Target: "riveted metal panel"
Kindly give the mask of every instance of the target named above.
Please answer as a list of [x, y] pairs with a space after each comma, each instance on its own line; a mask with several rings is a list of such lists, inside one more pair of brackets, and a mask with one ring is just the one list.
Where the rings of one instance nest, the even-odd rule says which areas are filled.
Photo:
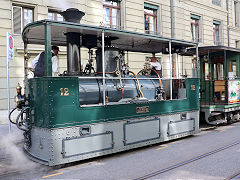
[[[32, 156], [32, 158], [44, 164], [48, 164], [50, 166], [72, 162], [90, 158], [114, 153], [148, 145], [171, 140], [183, 137], [194, 134], [199, 132], [199, 111], [188, 111], [186, 115], [186, 119], [189, 120], [194, 119], [195, 125], [194, 131], [191, 131], [174, 135], [175, 134], [168, 135], [169, 129], [169, 122], [180, 119], [182, 113], [164, 115], [160, 116], [152, 116], [144, 118], [136, 118], [119, 121], [101, 123], [95, 124], [70, 127], [62, 128], [57, 128], [49, 129], [45, 128], [33, 127], [31, 134], [32, 138], [32, 146], [30, 149], [26, 149], [26, 152]], [[69, 152], [67, 148], [63, 147], [63, 140], [77, 140], [75, 141], [71, 141], [71, 143], [80, 141], [79, 137], [80, 138], [85, 138], [90, 137], [94, 140], [94, 136], [97, 136], [97, 142], [103, 142], [105, 146], [93, 149], [89, 149], [88, 148], [89, 152], [84, 153], [82, 149], [83, 144], [81, 147], [77, 146], [69, 147], [70, 148], [79, 149], [82, 151], [76, 153], [83, 153], [81, 154], [75, 154], [71, 152], [73, 156], [66, 157], [70, 151]], [[139, 139], [135, 139], [135, 141], [123, 141], [126, 140], [130, 140], [128, 137], [128, 130], [138, 135], [144, 132], [136, 128], [138, 124], [142, 127], [146, 127], [149, 131], [154, 130], [153, 137], [147, 134], [146, 138]], [[89, 127], [89, 129], [91, 134], [80, 133], [80, 130], [84, 127]], [[180, 127], [183, 125], [179, 122], [175, 121], [176, 127]], [[161, 135], [156, 133], [159, 132], [159, 127], [160, 129]], [[126, 131], [124, 130], [124, 126], [126, 126]], [[87, 145], [85, 146], [90, 146], [93, 144]], [[153, 128], [152, 125], [156, 125]], [[64, 152], [67, 152], [64, 156]]]
[[43, 127], [40, 131], [38, 128], [34, 128], [33, 126], [31, 133], [31, 142], [32, 142], [30, 147], [25, 146], [25, 148], [29, 155], [34, 156], [37, 160], [37, 158], [42, 160], [40, 161], [49, 161], [50, 158], [49, 151], [51, 145], [49, 140], [51, 135], [50, 136], [50, 131], [47, 129], [43, 129]]
[[97, 152], [107, 150], [113, 149], [114, 145], [113, 140], [113, 132], [105, 132], [107, 133], [96, 134], [80, 137], [71, 138], [67, 138], [62, 140], [62, 150], [63, 158], [67, 158], [75, 156], [88, 154]]
[[172, 136], [177, 135], [183, 133], [190, 132], [195, 130], [195, 119], [193, 118], [189, 119], [176, 121], [170, 121], [168, 124], [168, 136]]
[[128, 121], [128, 122], [124, 124], [124, 141], [123, 141], [125, 146], [128, 145], [139, 143], [156, 139], [160, 138], [160, 118], [156, 118], [152, 119], [144, 120], [140, 121], [136, 121], [132, 122]]

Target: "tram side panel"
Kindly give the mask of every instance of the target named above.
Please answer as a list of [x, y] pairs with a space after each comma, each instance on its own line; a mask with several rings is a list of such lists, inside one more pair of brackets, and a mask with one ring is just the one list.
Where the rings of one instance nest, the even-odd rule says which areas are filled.
[[154, 101], [146, 103], [138, 103], [85, 107], [80, 107], [79, 98], [79, 83], [78, 78], [70, 77], [63, 77], [61, 78], [39, 78], [31, 79], [29, 85], [30, 89], [29, 94], [31, 113], [31, 120], [33, 123], [31, 134], [32, 146], [25, 148], [30, 155], [40, 160], [49, 165], [56, 165], [113, 153], [160, 142], [193, 134], [199, 132], [199, 104], [198, 79], [187, 79], [187, 98], [183, 100]]

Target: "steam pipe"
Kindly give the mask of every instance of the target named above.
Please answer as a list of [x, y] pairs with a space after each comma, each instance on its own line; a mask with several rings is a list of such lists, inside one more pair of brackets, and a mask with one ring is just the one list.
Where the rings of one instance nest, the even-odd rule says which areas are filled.
[[10, 122], [13, 124], [17, 124], [16, 123], [12, 121], [11, 116], [11, 115], [17, 108], [15, 106], [15, 108], [10, 111], [12, 112], [10, 112], [8, 117]]
[[[29, 129], [28, 127], [25, 126], [25, 128], [22, 128], [19, 121], [19, 119], [27, 109], [30, 109], [29, 107], [23, 107], [23, 108], [17, 117], [17, 119], [16, 119], [16, 125], [17, 125], [17, 127], [21, 130], [23, 130], [23, 131], [28, 131]], [[26, 129], [25, 128], [26, 128]]]
[[172, 82], [172, 45], [170, 40], [169, 42], [169, 49], [170, 63], [170, 100], [172, 100], [172, 89], [173, 91]]
[[103, 105], [106, 105], [106, 96], [105, 87], [106, 89], [105, 84], [105, 58], [104, 49], [105, 43], [104, 39], [105, 41], [104, 35], [104, 31], [102, 31], [102, 65], [103, 79]]
[[144, 96], [141, 90], [139, 81], [137, 76], [134, 72], [130, 71], [128, 72], [131, 73], [135, 76], [137, 83], [138, 89], [142, 97], [143, 99], [144, 97]]
[[157, 76], [159, 78], [160, 88], [163, 89], [162, 84], [162, 82], [160, 76], [156, 70], [155, 69], [151, 69]]

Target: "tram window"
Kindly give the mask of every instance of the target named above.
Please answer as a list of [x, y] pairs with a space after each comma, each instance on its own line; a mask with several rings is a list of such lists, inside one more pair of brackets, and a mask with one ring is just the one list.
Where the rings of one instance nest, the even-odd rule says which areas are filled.
[[172, 88], [173, 86], [172, 98], [175, 99], [185, 99], [186, 97], [186, 80], [184, 79], [175, 79], [173, 80], [173, 84]]
[[220, 71], [219, 69], [219, 74], [220, 80], [224, 80], [224, 73], [223, 64], [219, 64], [220, 68], [219, 66]]
[[214, 64], [214, 79], [217, 80], [218, 80], [218, 75], [217, 64]]
[[209, 63], [205, 63], [205, 79], [208, 80], [210, 79], [210, 74], [209, 67]]
[[232, 61], [230, 64], [230, 72], [232, 72], [233, 76], [236, 76], [236, 61]]
[[223, 80], [224, 79], [223, 74], [223, 64], [221, 63], [216, 63], [218, 64], [214, 64], [214, 79], [217, 80]]

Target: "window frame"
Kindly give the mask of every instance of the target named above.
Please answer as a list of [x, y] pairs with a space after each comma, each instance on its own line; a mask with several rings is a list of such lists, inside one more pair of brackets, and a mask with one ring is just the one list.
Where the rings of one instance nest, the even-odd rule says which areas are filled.
[[235, 40], [235, 44], [236, 48], [240, 49], [240, 40]]
[[[221, 43], [221, 22], [219, 21], [214, 20], [213, 23], [213, 37], [214, 45], [221, 45], [222, 41]], [[217, 37], [216, 39], [217, 35], [216, 37], [217, 32], [216, 34], [217, 31], [219, 36], [218, 37], [219, 41], [216, 41]], [[219, 27], [216, 27], [217, 26]]]
[[[155, 33], [156, 35], [158, 30], [157, 25], [157, 19], [158, 21], [157, 14], [157, 10], [156, 9], [152, 9], [144, 7], [144, 29], [145, 33], [149, 34], [153, 34], [151, 33], [152, 31], [154, 35]], [[146, 15], [150, 16], [154, 18], [154, 30], [151, 31], [150, 27], [149, 25], [149, 30], [147, 30], [145, 29], [145, 25], [146, 21], [145, 23], [146, 17]], [[152, 11], [156, 13], [151, 13], [145, 12], [145, 9], [152, 10], [154, 10]]]
[[[12, 30], [14, 35], [21, 35], [23, 28], [25, 27], [24, 24], [24, 11], [25, 9], [33, 11], [32, 12], [32, 22], [34, 22], [34, 7], [23, 6], [17, 5], [13, 5], [12, 7]], [[13, 9], [16, 8], [20, 8], [21, 10], [21, 18], [20, 16], [21, 24], [20, 22], [21, 26], [20, 30], [21, 32], [19, 33], [15, 33], [14, 28], [14, 16], [13, 12], [14, 13]]]
[[233, 3], [233, 11], [234, 15], [233, 13], [234, 20], [233, 18], [234, 23], [234, 27], [238, 27], [239, 29], [240, 25], [240, 8], [239, 10], [240, 5], [240, 1], [238, 0], [234, 0]]
[[[201, 16], [193, 14], [190, 15], [191, 23], [190, 21], [191, 27], [192, 41], [195, 42], [199, 42], [197, 43], [201, 42], [201, 26], [200, 28], [201, 22]], [[197, 33], [196, 32], [197, 29]], [[195, 35], [197, 34], [197, 36]]]
[[[60, 15], [60, 12], [56, 10], [49, 9], [48, 12], [48, 18], [50, 21], [49, 17], [49, 13], [53, 13], [53, 16], [54, 18], [50, 20], [59, 21], [58, 19], [58, 15]], [[62, 16], [62, 21], [64, 21], [64, 19]]]
[[[103, 10], [104, 12], [104, 8], [109, 8], [110, 12], [110, 24], [105, 24], [103, 25], [109, 25], [111, 29], [112, 28], [117, 28], [121, 29], [121, 6], [120, 1], [109, 0], [112, 2], [116, 2], [117, 4], [117, 6], [113, 5], [106, 4], [103, 0], [102, 4], [103, 2]], [[112, 24], [112, 9], [117, 9], [119, 13], [119, 24], [115, 25]], [[103, 19], [103, 24], [104, 22], [104, 21]], [[116, 19], [118, 18], [117, 16]], [[104, 16], [103, 18], [104, 19]], [[114, 27], [115, 26], [117, 27]]]

